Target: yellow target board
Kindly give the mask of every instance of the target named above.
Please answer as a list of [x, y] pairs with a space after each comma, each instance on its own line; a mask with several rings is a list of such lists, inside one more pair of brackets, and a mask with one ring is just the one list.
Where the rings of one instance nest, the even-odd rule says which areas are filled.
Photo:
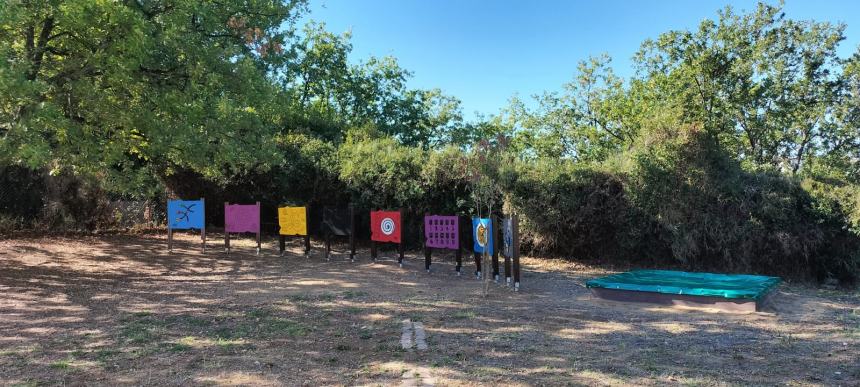
[[280, 235], [298, 235], [303, 236], [308, 235], [307, 228], [307, 212], [306, 207], [278, 207], [278, 217], [280, 229], [279, 232]]

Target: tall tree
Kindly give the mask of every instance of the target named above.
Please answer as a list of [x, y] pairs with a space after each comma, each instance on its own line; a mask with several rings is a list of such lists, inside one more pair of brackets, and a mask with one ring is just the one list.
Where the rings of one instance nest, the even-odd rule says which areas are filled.
[[759, 3], [755, 11], [747, 14], [737, 14], [729, 6], [720, 12], [718, 20], [704, 20], [696, 31], [672, 31], [663, 34], [653, 41], [646, 41], [637, 55], [641, 77], [662, 79], [660, 92], [661, 98], [674, 101], [683, 108], [685, 121], [700, 123], [725, 146], [733, 150], [739, 158], [755, 165], [770, 165], [795, 174], [809, 158], [832, 151], [826, 139], [836, 134], [833, 110], [842, 86], [838, 75], [839, 61], [835, 49], [843, 39], [844, 25], [787, 19], [780, 6]]
[[236, 169], [266, 168], [278, 158], [269, 140], [282, 118], [274, 97], [280, 91], [270, 80], [270, 74], [294, 54], [289, 44], [295, 19], [304, 8], [302, 0], [286, 1], [202, 2], [190, 0], [161, 1], [133, 0], [106, 2], [70, 0], [66, 1], [5, 1], [0, 4], [0, 54], [6, 59], [0, 63], [0, 162], [65, 169], [101, 176], [108, 185], [145, 190], [151, 186], [151, 176], [169, 174], [176, 168], [190, 169], [215, 178]]
[[648, 104], [643, 93], [646, 89], [640, 82], [634, 81], [633, 86], [626, 86], [623, 79], [615, 75], [610, 65], [610, 57], [603, 55], [578, 63], [576, 79], [563, 85], [563, 92], [547, 92], [535, 97], [537, 108], [530, 109], [519, 99], [514, 98], [506, 112], [521, 130], [513, 142], [527, 141], [536, 155], [557, 158], [564, 157], [584, 161], [601, 160], [631, 144], [638, 134], [640, 116]]

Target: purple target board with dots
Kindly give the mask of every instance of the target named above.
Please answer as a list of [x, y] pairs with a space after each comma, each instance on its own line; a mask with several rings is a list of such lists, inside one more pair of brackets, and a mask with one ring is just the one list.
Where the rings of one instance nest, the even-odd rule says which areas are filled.
[[424, 219], [426, 247], [457, 250], [459, 247], [459, 217], [455, 216], [445, 216], [427, 215]]
[[225, 232], [240, 233], [245, 232], [256, 233], [260, 233], [260, 208], [259, 203], [252, 205], [235, 205], [225, 204]]

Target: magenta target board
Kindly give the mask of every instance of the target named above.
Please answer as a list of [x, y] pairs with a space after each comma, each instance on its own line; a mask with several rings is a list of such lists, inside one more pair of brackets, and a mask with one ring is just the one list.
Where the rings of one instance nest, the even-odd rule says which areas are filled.
[[225, 230], [229, 233], [240, 233], [244, 232], [259, 233], [260, 229], [260, 205], [259, 203], [252, 205], [237, 205], [225, 204]]
[[424, 226], [426, 246], [432, 248], [450, 249], [455, 250], [459, 249], [459, 218], [456, 216], [446, 216], [428, 215], [424, 217], [425, 228]]

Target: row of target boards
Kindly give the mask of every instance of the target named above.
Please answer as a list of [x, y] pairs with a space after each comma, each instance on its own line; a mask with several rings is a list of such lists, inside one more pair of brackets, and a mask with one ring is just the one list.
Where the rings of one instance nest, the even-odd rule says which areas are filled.
[[[519, 290], [520, 276], [518, 221], [516, 216], [501, 218], [471, 218], [471, 236], [477, 277], [482, 277], [481, 256], [485, 254], [491, 257], [493, 277], [496, 281], [500, 280], [500, 268], [499, 255], [503, 256], [505, 283]], [[454, 215], [428, 215], [424, 216], [423, 233], [425, 260], [425, 268], [429, 273], [434, 249], [454, 250], [456, 258], [456, 270], [459, 275], [462, 267], [462, 246], [463, 234], [461, 217]], [[402, 240], [404, 215], [402, 211], [379, 211], [370, 211], [371, 257], [375, 260], [378, 254], [378, 243], [392, 243], [398, 245], [398, 262], [403, 265], [404, 247]], [[172, 250], [173, 234], [174, 230], [200, 229], [205, 251], [206, 244], [205, 220], [205, 200], [168, 200], [168, 249]], [[261, 217], [260, 202], [253, 204], [224, 204], [225, 251], [230, 252], [230, 233], [254, 233], [257, 238], [257, 255], [261, 247]], [[349, 237], [350, 259], [355, 260], [355, 214], [355, 209], [351, 207], [343, 208], [323, 207], [321, 230], [325, 240], [325, 257], [330, 258], [332, 237]], [[279, 241], [280, 252], [283, 256], [287, 236], [304, 238], [306, 255], [310, 253], [310, 234], [308, 230], [308, 207], [287, 207], [278, 207]]]

